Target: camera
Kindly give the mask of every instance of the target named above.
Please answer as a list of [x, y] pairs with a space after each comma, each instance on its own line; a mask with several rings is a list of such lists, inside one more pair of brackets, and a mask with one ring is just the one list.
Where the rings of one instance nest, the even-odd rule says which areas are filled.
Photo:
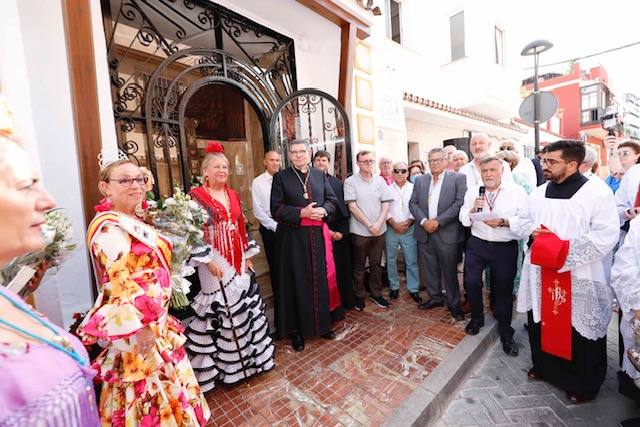
[[620, 131], [622, 127], [623, 123], [622, 116], [623, 118], [623, 112], [618, 105], [611, 105], [606, 108], [604, 114], [601, 118], [601, 125], [603, 129], [607, 130], [609, 135], [615, 136], [615, 131]]

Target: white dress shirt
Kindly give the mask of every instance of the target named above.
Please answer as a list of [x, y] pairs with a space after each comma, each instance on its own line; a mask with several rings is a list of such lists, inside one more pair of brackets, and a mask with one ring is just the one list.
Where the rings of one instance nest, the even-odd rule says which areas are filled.
[[626, 171], [620, 183], [619, 189], [615, 192], [615, 196], [618, 212], [620, 219], [620, 225], [627, 221], [624, 217], [624, 212], [633, 207], [640, 184], [640, 164], [636, 164]]
[[273, 180], [273, 176], [266, 171], [255, 178], [251, 185], [253, 212], [254, 216], [260, 221], [261, 225], [267, 229], [276, 232], [277, 222], [271, 217], [270, 208], [270, 203], [271, 191]]
[[429, 213], [428, 215], [428, 219], [432, 219], [437, 217], [438, 213], [438, 207], [440, 194], [443, 180], [445, 176], [445, 172], [442, 172], [439, 176], [436, 183], [434, 179], [433, 175], [431, 175], [428, 197], [428, 209]]
[[[484, 185], [481, 176], [480, 171], [478, 167], [476, 167], [475, 161], [472, 160], [460, 168], [459, 172], [465, 175], [467, 183], [467, 189], [468, 189], [476, 185]], [[502, 178], [502, 182], [509, 182], [513, 181], [512, 173], [509, 165], [506, 161], [502, 161], [503, 169]], [[534, 186], [531, 188], [535, 188], [535, 184]]]
[[[471, 234], [480, 239], [493, 242], [505, 242], [522, 239], [527, 236], [518, 234], [521, 231], [519, 214], [527, 211], [529, 201], [526, 192], [518, 185], [511, 182], [502, 182], [499, 188], [493, 192], [493, 209], [490, 208], [485, 199], [485, 205], [481, 212], [492, 212], [507, 220], [510, 226], [506, 227], [499, 227], [493, 228], [481, 221], [472, 221], [468, 215], [473, 208], [475, 199], [479, 196], [479, 189], [480, 185], [474, 185], [468, 189], [465, 195], [464, 203], [460, 211], [459, 216], [460, 222], [466, 227], [471, 227]], [[491, 198], [488, 190], [485, 194], [485, 198]]]
[[394, 200], [390, 204], [388, 219], [390, 218], [398, 223], [403, 222], [409, 219], [413, 219], [413, 216], [409, 210], [409, 203], [413, 190], [414, 184], [408, 181], [401, 187], [395, 182], [391, 185], [391, 190], [394, 196]]

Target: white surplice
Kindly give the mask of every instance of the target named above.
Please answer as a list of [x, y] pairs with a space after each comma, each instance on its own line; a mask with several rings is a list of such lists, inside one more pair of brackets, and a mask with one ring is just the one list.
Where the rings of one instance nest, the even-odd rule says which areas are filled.
[[[640, 310], [640, 217], [631, 221], [628, 233], [623, 244], [618, 250], [615, 255], [615, 260], [611, 272], [611, 284], [616, 294], [619, 306], [623, 314], [622, 321], [620, 325], [620, 331], [623, 337], [625, 351], [635, 343], [634, 333], [630, 325], [631, 320], [635, 317], [635, 310]], [[631, 363], [626, 355], [623, 358], [623, 370], [632, 378], [636, 379], [640, 378], [640, 374]]]
[[[527, 208], [522, 211], [521, 232], [528, 235], [536, 228], [545, 225], [561, 239], [570, 241], [569, 253], [560, 272], [570, 271], [572, 283], [572, 324], [579, 334], [588, 339], [593, 340], [606, 336], [607, 330], [612, 313], [613, 290], [606, 280], [602, 260], [618, 241], [619, 226], [614, 197], [610, 190], [589, 179], [570, 199], [545, 198], [548, 182], [532, 190]], [[517, 309], [520, 313], [532, 310], [535, 323], [541, 321], [541, 271], [539, 266], [531, 264], [530, 256], [531, 249], [525, 255], [517, 301]]]

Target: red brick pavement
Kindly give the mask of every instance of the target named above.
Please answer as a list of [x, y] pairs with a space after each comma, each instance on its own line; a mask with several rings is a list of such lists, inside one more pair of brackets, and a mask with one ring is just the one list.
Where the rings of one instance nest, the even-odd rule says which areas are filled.
[[270, 371], [233, 386], [218, 385], [206, 396], [213, 414], [209, 426], [263, 426], [277, 425], [326, 426], [381, 425], [412, 391], [421, 383], [464, 336], [464, 322], [454, 322], [446, 309], [439, 308], [428, 311], [419, 310], [408, 294], [404, 293], [386, 310], [379, 308], [369, 301], [364, 312], [349, 311], [346, 320], [335, 326], [337, 339], [330, 341], [319, 338], [306, 340], [306, 349], [301, 354], [293, 351], [288, 340], [276, 341], [276, 367]]

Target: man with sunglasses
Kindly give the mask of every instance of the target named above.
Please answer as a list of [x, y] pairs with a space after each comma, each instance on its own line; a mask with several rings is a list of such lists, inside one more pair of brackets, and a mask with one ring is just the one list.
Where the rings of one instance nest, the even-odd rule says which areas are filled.
[[535, 167], [531, 159], [521, 156], [517, 148], [514, 140], [509, 139], [501, 142], [499, 148], [500, 151], [511, 151], [518, 155], [518, 162], [514, 169], [511, 171], [513, 175], [518, 175], [525, 180], [529, 187], [534, 189], [537, 185], [537, 176]]
[[564, 390], [570, 402], [579, 403], [595, 398], [606, 376], [607, 364], [606, 338], [612, 312], [613, 290], [606, 280], [603, 262], [605, 255], [612, 250], [618, 240], [618, 223], [614, 197], [609, 188], [594, 180], [590, 180], [579, 173], [578, 168], [585, 156], [585, 146], [581, 141], [561, 140], [544, 147], [542, 162], [544, 175], [548, 182], [534, 189], [531, 194], [527, 208], [522, 211], [516, 224], [523, 228], [518, 234], [531, 235], [533, 243], [525, 255], [517, 301], [517, 310], [528, 314], [529, 336], [533, 366], [528, 373], [529, 379], [542, 379]]
[[413, 299], [417, 304], [422, 302], [418, 292], [419, 288], [419, 274], [417, 256], [417, 243], [413, 236], [414, 226], [413, 216], [409, 210], [409, 202], [413, 189], [413, 184], [408, 181], [408, 165], [404, 162], [396, 162], [393, 166], [394, 183], [390, 186], [395, 198], [390, 204], [389, 215], [387, 221], [388, 228], [385, 234], [386, 253], [391, 299], [397, 299], [399, 294], [399, 280], [397, 268], [397, 258], [398, 248], [402, 247], [406, 271], [407, 289]]

